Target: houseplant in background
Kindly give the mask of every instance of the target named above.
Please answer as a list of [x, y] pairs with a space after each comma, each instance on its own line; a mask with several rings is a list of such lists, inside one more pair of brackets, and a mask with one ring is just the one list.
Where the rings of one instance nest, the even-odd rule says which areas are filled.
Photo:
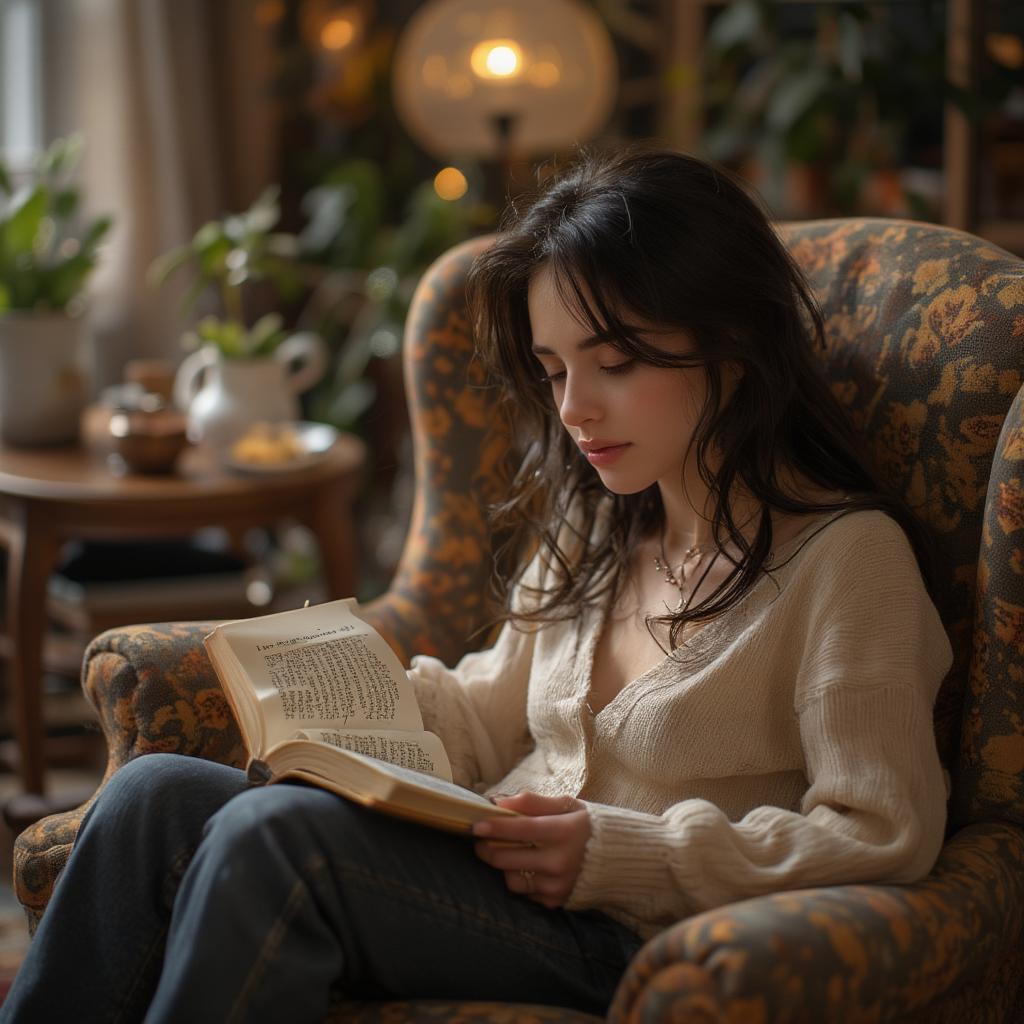
[[[428, 264], [459, 242], [494, 225], [498, 211], [478, 197], [483, 186], [477, 169], [444, 168], [439, 174], [412, 187], [397, 219], [387, 200], [383, 170], [377, 161], [354, 158], [329, 169], [322, 182], [306, 193], [301, 204], [308, 221], [298, 240], [306, 263], [317, 268], [316, 284], [302, 312], [302, 322], [326, 338], [331, 352], [331, 370], [311, 396], [315, 416], [342, 429], [354, 429], [393, 379], [400, 382], [399, 356], [404, 324], [412, 294]], [[391, 415], [386, 417], [390, 427], [402, 427]], [[404, 397], [400, 395], [401, 405], [397, 419], [402, 420]]]
[[[757, 184], [779, 216], [849, 215], [863, 212], [919, 216], [936, 213], [928, 206], [939, 198], [938, 167], [943, 99], [959, 99], [946, 79], [944, 25], [941, 3], [925, 0], [919, 5], [892, 5], [843, 2], [813, 5], [777, 5], [764, 0], [733, 0], [710, 22], [704, 52], [704, 80], [709, 117], [703, 145], [709, 157], [737, 167]], [[927, 165], [912, 178], [900, 169], [920, 162], [936, 164], [929, 175]]]
[[222, 313], [203, 316], [185, 336], [185, 343], [194, 350], [181, 364], [175, 380], [175, 401], [188, 412], [190, 437], [222, 451], [256, 422], [286, 422], [300, 419], [298, 395], [314, 384], [326, 368], [323, 341], [312, 332], [288, 333], [279, 309], [258, 315], [270, 292], [275, 303], [288, 304], [303, 290], [302, 266], [295, 235], [275, 231], [280, 215], [277, 187], [268, 188], [247, 211], [202, 225], [190, 242], [165, 253], [150, 269], [151, 282], [158, 285], [178, 270], [189, 269], [194, 279], [184, 304], [189, 310], [205, 295], [219, 302]]
[[80, 221], [80, 192], [73, 181], [83, 142], [77, 135], [55, 141], [38, 159], [21, 184], [5, 164], [0, 163], [0, 439], [11, 444], [56, 444], [76, 439], [80, 416], [90, 394], [90, 373], [84, 290], [97, 259], [98, 248], [113, 222], [106, 216]]
[[388, 579], [400, 553], [411, 509], [413, 477], [401, 353], [405, 322], [413, 293], [429, 263], [462, 240], [494, 227], [497, 211], [480, 197], [484, 187], [479, 167], [443, 167], [435, 176], [410, 186], [403, 203], [388, 202], [384, 170], [378, 161], [356, 158], [334, 165], [302, 199], [308, 224], [298, 237], [306, 259], [318, 266], [321, 275], [302, 311], [301, 322], [318, 331], [326, 340], [331, 354], [330, 371], [310, 395], [312, 415], [339, 428], [356, 431], [366, 438], [372, 462], [361, 522], [369, 555], [362, 560], [366, 593], [376, 592]]

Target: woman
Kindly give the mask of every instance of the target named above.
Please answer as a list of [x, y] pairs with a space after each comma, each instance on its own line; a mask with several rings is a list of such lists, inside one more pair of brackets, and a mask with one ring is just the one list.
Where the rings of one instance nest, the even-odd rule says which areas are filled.
[[728, 174], [676, 153], [632, 150], [582, 160], [508, 217], [496, 242], [477, 261], [469, 283], [480, 345], [517, 427], [532, 443], [498, 517], [530, 557], [505, 587], [509, 616], [493, 648], [465, 657], [454, 670], [423, 657], [410, 670], [426, 725], [444, 739], [457, 779], [522, 814], [476, 825], [474, 842], [373, 814], [319, 790], [289, 786], [249, 789], [242, 772], [193, 759], [159, 755], [133, 760], [109, 782], [90, 814], [0, 1020], [58, 1019], [73, 1006], [79, 1020], [322, 1021], [332, 986], [352, 998], [457, 997], [558, 1003], [602, 1013], [641, 942], [674, 920], [729, 901], [788, 888], [850, 882], [909, 882], [927, 874], [942, 843], [946, 790], [931, 728], [931, 705], [952, 656], [922, 575], [926, 549], [920, 528], [898, 500], [881, 492], [817, 367], [812, 347], [822, 342], [821, 316], [761, 209]]

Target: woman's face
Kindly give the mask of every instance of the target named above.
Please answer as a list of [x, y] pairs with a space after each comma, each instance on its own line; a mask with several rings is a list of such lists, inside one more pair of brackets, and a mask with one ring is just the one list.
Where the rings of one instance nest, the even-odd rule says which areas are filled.
[[[528, 301], [534, 352], [550, 385], [553, 400], [563, 425], [612, 493], [635, 494], [657, 483], [677, 494], [707, 388], [705, 374], [701, 367], [682, 369], [654, 367], [629, 357], [609, 343], [593, 336], [590, 327], [583, 325], [561, 301], [551, 271], [543, 267], [530, 281]], [[694, 350], [692, 340], [683, 332], [645, 338], [670, 354], [688, 354]], [[692, 477], [696, 452], [692, 453], [686, 477]]]

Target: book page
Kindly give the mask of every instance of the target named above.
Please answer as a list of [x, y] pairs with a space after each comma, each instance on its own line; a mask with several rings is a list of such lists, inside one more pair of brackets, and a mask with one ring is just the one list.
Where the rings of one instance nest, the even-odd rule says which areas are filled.
[[215, 631], [228, 646], [250, 681], [259, 704], [264, 726], [262, 741], [265, 749], [304, 728], [409, 730], [419, 732], [424, 728], [412, 687], [396, 655], [375, 630], [358, 617], [355, 598], [224, 624]]
[[451, 781], [451, 767], [441, 740], [435, 734], [428, 732], [413, 733], [393, 731], [307, 730], [296, 732], [295, 737], [317, 741], [387, 762], [391, 764]]

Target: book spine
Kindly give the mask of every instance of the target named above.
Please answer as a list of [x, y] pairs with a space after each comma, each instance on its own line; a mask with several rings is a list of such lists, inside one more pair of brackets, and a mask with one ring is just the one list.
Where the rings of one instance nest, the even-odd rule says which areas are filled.
[[255, 758], [250, 760], [246, 770], [247, 778], [250, 783], [254, 785], [264, 785], [270, 782], [273, 777], [273, 774], [268, 764], [264, 761]]

